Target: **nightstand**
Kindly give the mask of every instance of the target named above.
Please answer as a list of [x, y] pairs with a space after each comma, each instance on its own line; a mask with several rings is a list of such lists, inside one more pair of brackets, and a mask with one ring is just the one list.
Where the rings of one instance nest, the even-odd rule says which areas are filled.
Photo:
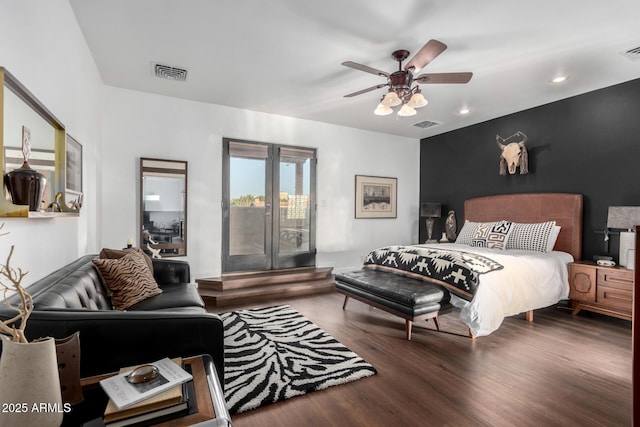
[[572, 301], [574, 315], [582, 310], [586, 310], [620, 318], [627, 320], [632, 320], [632, 313], [634, 278], [634, 270], [618, 267], [610, 267], [600, 266], [591, 261], [577, 261], [569, 264], [569, 278], [570, 292], [569, 296]]

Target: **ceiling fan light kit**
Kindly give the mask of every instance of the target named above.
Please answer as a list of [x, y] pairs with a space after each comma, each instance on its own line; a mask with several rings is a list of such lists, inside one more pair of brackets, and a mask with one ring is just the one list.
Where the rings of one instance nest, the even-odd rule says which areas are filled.
[[373, 114], [382, 116], [387, 115], [393, 113], [393, 109], [389, 106], [384, 105], [382, 102], [380, 102], [374, 112], [375, 113]]
[[429, 40], [403, 68], [401, 63], [409, 57], [409, 50], [397, 50], [392, 53], [392, 57], [398, 62], [399, 66], [397, 71], [390, 73], [361, 64], [350, 61], [343, 62], [342, 65], [387, 78], [387, 84], [380, 84], [344, 96], [351, 97], [387, 86], [390, 90], [384, 96], [374, 111], [375, 115], [388, 115], [392, 113], [395, 106], [402, 105], [397, 114], [403, 117], [417, 115], [416, 109], [426, 106], [428, 102], [421, 92], [418, 84], [466, 83], [470, 80], [473, 74], [469, 72], [422, 74], [414, 78], [414, 73], [420, 70], [444, 51], [448, 47], [443, 43], [436, 40]]
[[397, 93], [393, 91], [389, 91], [384, 97], [382, 101], [381, 102], [382, 105], [390, 107], [394, 107], [399, 105], [403, 102], [400, 98]]
[[421, 108], [427, 105], [428, 103], [427, 99], [423, 96], [421, 92], [418, 87], [418, 89], [411, 97], [407, 104], [408, 105], [413, 108]]
[[402, 105], [402, 106], [398, 112], [398, 116], [407, 117], [412, 116], [417, 114], [417, 111], [406, 103]]

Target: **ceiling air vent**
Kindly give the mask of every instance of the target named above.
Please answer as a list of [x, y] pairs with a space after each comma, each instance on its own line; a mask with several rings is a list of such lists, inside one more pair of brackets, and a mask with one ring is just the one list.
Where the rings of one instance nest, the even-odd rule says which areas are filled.
[[175, 67], [161, 64], [157, 63], [153, 63], [153, 72], [156, 77], [170, 80], [181, 81], [185, 81], [187, 76], [187, 70], [185, 69]]
[[620, 52], [623, 56], [630, 60], [635, 62], [640, 61], [640, 46], [633, 48], [626, 51]]
[[424, 129], [439, 125], [440, 123], [435, 122], [426, 120], [427, 121], [420, 122], [413, 125]]

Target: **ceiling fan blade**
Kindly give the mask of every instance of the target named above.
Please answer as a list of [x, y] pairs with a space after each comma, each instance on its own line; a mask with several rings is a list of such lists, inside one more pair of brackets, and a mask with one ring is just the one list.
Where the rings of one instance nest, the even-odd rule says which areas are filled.
[[381, 88], [388, 85], [387, 83], [383, 83], [385, 84], [381, 84], [374, 86], [355, 92], [345, 95], [343, 96], [346, 97], [352, 97], [365, 93]]
[[447, 45], [437, 40], [433, 39], [427, 42], [414, 56], [405, 66], [404, 68], [407, 72], [412, 66], [414, 74], [418, 72], [439, 55], [445, 50], [447, 49]]
[[454, 72], [452, 73], [432, 73], [424, 74], [417, 76], [413, 81], [420, 84], [461, 84], [468, 83], [473, 75], [473, 72]]
[[346, 61], [342, 63], [342, 65], [362, 71], [368, 72], [369, 73], [386, 77], [389, 77], [389, 73], [361, 64], [350, 61]]

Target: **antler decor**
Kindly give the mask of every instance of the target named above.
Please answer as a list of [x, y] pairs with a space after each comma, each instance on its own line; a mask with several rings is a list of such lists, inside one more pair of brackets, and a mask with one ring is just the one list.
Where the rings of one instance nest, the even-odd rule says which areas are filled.
[[[5, 263], [0, 265], [0, 285], [2, 288], [3, 298], [6, 305], [11, 309], [17, 313], [14, 317], [0, 322], [0, 335], [5, 339], [9, 339], [15, 342], [24, 343], [28, 342], [24, 334], [26, 323], [33, 309], [33, 301], [31, 296], [21, 285], [24, 276], [28, 273], [19, 268], [11, 267], [11, 259], [13, 255], [14, 245], [12, 245]], [[18, 305], [11, 304], [8, 300], [9, 291], [13, 291], [19, 296], [20, 304]], [[4, 224], [0, 224], [0, 231], [4, 226]], [[3, 236], [9, 233], [5, 232], [0, 235]]]

